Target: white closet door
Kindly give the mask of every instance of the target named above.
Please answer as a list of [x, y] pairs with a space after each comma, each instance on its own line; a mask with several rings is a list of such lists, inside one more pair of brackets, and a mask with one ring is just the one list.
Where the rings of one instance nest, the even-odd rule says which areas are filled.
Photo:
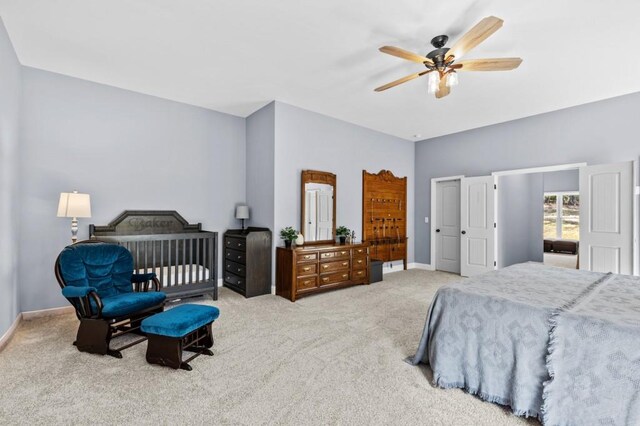
[[580, 258], [580, 268], [598, 272], [610, 272], [624, 274], [632, 274], [633, 258], [633, 162], [629, 162], [580, 167], [580, 246], [579, 250]]
[[317, 235], [317, 240], [330, 240], [334, 238], [333, 233], [333, 191], [321, 191], [323, 190], [317, 192], [317, 226], [318, 230]]
[[460, 180], [439, 182], [436, 185], [437, 208], [436, 219], [436, 270], [450, 272], [460, 274]]
[[494, 269], [495, 262], [494, 243], [495, 245], [494, 222], [494, 180], [492, 176], [481, 177], [461, 178], [461, 276], [468, 276], [477, 275]]

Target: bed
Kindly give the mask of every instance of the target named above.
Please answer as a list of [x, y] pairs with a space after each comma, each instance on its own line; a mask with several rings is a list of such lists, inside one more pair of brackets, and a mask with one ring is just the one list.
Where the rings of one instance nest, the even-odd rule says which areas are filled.
[[127, 210], [105, 226], [89, 225], [90, 238], [125, 246], [133, 255], [135, 272], [142, 273], [155, 272], [162, 285], [162, 289], [170, 300], [211, 294], [216, 301], [218, 296], [217, 275], [218, 241], [217, 232], [202, 231], [201, 224], [189, 224], [177, 211], [153, 211]]
[[640, 424], [640, 278], [552, 267], [526, 262], [439, 288], [430, 307], [421, 340], [416, 355], [408, 360], [411, 364], [428, 363], [432, 368], [434, 385], [444, 388], [461, 388], [485, 400], [509, 406], [516, 415], [538, 417], [544, 424], [557, 425], [605, 424], [610, 425]]

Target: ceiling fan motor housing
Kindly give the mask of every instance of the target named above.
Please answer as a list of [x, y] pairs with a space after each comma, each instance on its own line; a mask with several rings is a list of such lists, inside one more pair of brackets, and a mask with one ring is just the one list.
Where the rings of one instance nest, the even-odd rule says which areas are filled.
[[445, 63], [446, 54], [450, 49], [444, 47], [448, 40], [448, 36], [444, 35], [435, 36], [431, 41], [432, 46], [437, 48], [426, 55], [427, 58], [433, 61], [437, 68], [442, 68]]

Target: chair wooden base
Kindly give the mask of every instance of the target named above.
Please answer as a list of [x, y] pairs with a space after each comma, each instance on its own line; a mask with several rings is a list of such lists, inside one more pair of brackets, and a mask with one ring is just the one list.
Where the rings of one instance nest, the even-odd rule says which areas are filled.
[[[118, 319], [113, 319], [81, 318], [77, 334], [76, 340], [73, 344], [82, 352], [112, 356], [116, 358], [122, 358], [121, 351], [140, 343], [144, 342], [148, 338], [140, 331], [140, 323], [145, 318], [163, 311], [163, 306], [159, 306], [137, 315], [132, 318]], [[132, 333], [137, 334], [143, 337], [120, 347], [112, 349], [109, 347], [112, 339], [128, 333]]]
[[[210, 323], [182, 337], [178, 338], [152, 334], [148, 334], [148, 343], [146, 355], [147, 362], [177, 369], [181, 369], [189, 371], [193, 369], [188, 363], [200, 355], [213, 356], [213, 352], [209, 350], [213, 345], [212, 324]], [[195, 354], [184, 361], [182, 359], [184, 351], [194, 352]]]

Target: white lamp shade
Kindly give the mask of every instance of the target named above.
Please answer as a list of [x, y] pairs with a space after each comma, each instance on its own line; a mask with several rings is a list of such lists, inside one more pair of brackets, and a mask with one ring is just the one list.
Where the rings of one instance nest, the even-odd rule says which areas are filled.
[[241, 205], [236, 207], [235, 218], [238, 219], [249, 219], [249, 207], [245, 205]]
[[60, 196], [57, 215], [59, 217], [67, 217], [86, 218], [91, 217], [90, 195], [74, 192], [72, 193], [61, 193]]

